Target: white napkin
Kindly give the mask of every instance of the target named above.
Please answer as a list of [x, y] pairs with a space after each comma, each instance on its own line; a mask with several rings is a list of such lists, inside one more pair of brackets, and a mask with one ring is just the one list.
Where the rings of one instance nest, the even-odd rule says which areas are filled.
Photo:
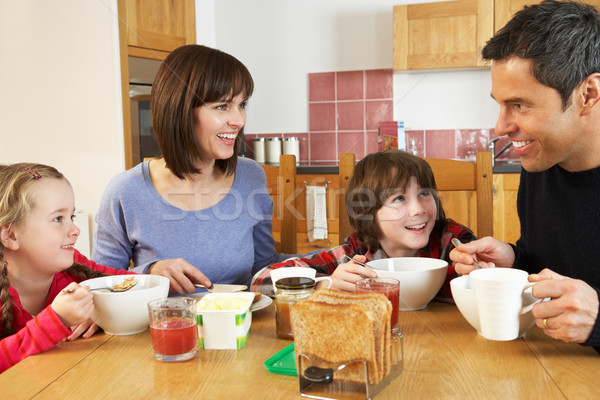
[[326, 186], [306, 186], [307, 229], [309, 241], [324, 239], [328, 237], [326, 206]]

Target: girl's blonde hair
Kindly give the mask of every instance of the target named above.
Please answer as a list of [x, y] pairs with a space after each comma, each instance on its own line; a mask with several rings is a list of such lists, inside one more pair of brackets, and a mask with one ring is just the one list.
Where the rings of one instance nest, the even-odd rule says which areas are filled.
[[[35, 200], [35, 192], [38, 181], [46, 179], [62, 179], [68, 183], [67, 179], [55, 168], [46, 165], [33, 163], [18, 163], [7, 165], [0, 165], [0, 227], [10, 227], [22, 223], [36, 205]], [[0, 337], [5, 337], [15, 333], [12, 327], [13, 315], [13, 302], [8, 292], [9, 284], [8, 278], [7, 263], [4, 259], [4, 245], [0, 242], [0, 311], [1, 315], [0, 326]], [[80, 264], [75, 263], [66, 271], [74, 277], [82, 280], [105, 275]]]

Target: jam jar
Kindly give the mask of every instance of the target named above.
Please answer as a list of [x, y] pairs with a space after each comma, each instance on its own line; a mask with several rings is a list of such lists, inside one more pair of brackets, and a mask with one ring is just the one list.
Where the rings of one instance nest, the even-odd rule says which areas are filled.
[[296, 303], [310, 296], [315, 290], [315, 280], [305, 277], [290, 277], [279, 279], [276, 283], [277, 290], [275, 294], [276, 308], [276, 324], [277, 334], [280, 338], [289, 339], [293, 339], [293, 334], [291, 325], [290, 312], [292, 306]]

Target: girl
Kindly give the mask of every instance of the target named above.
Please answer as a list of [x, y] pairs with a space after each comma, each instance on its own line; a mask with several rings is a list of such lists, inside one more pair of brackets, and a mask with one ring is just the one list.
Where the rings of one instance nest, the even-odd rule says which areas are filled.
[[92, 295], [87, 286], [80, 286], [77, 282], [107, 274], [124, 274], [128, 271], [118, 271], [98, 265], [88, 260], [73, 248], [80, 231], [73, 222], [75, 209], [73, 190], [64, 176], [55, 169], [46, 165], [27, 163], [0, 165], [0, 309], [1, 313], [0, 340], [0, 373], [26, 357], [49, 349], [62, 340], [73, 340], [83, 334], [84, 339], [90, 337], [98, 328], [90, 319], [93, 309]]
[[218, 50], [198, 45], [187, 45], [174, 50], [163, 62], [153, 83], [151, 106], [153, 126], [162, 157], [144, 162], [114, 177], [106, 189], [96, 216], [97, 227], [92, 257], [98, 263], [116, 268], [128, 268], [131, 260], [135, 266], [134, 271], [164, 275], [171, 280], [171, 287], [181, 294], [195, 292], [194, 281], [209, 287], [212, 282], [249, 284], [253, 274], [267, 265], [284, 260], [290, 256], [276, 253], [272, 236], [273, 202], [267, 191], [264, 171], [255, 161], [238, 156], [244, 139], [243, 130], [246, 120], [246, 104], [253, 91], [253, 80], [247, 68], [236, 58]]
[[[333, 281], [332, 288], [354, 292], [354, 283], [364, 277], [375, 277], [376, 273], [348, 259], [364, 263], [376, 259], [396, 257], [427, 257], [443, 259], [450, 263], [451, 238], [457, 238], [465, 243], [475, 239], [474, 234], [467, 228], [445, 217], [444, 211], [437, 195], [436, 185], [432, 170], [426, 161], [409, 153], [398, 150], [388, 150], [384, 152], [369, 154], [357, 164], [350, 182], [346, 203], [351, 224], [357, 231], [348, 237], [343, 245], [303, 258], [295, 258], [269, 266], [255, 275], [254, 290], [264, 290], [261, 285], [270, 285], [267, 278], [271, 269], [292, 266], [306, 266], [314, 268], [320, 273], [330, 275]], [[450, 298], [449, 282], [454, 276], [454, 269], [450, 267], [441, 298]]]

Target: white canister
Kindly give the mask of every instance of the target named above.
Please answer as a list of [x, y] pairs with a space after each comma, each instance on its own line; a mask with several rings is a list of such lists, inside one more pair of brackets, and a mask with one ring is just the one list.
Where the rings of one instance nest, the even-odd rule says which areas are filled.
[[288, 154], [295, 155], [296, 160], [296, 164], [299, 164], [300, 158], [299, 142], [299, 138], [297, 137], [285, 137], [283, 140], [283, 154], [288, 155]]
[[259, 163], [265, 163], [265, 141], [266, 141], [264, 137], [260, 137], [258, 138], [254, 138], [253, 140], [253, 144], [254, 160]]
[[282, 149], [281, 148], [281, 139], [278, 137], [272, 137], [266, 138], [265, 145], [265, 159], [267, 164], [278, 165]]

